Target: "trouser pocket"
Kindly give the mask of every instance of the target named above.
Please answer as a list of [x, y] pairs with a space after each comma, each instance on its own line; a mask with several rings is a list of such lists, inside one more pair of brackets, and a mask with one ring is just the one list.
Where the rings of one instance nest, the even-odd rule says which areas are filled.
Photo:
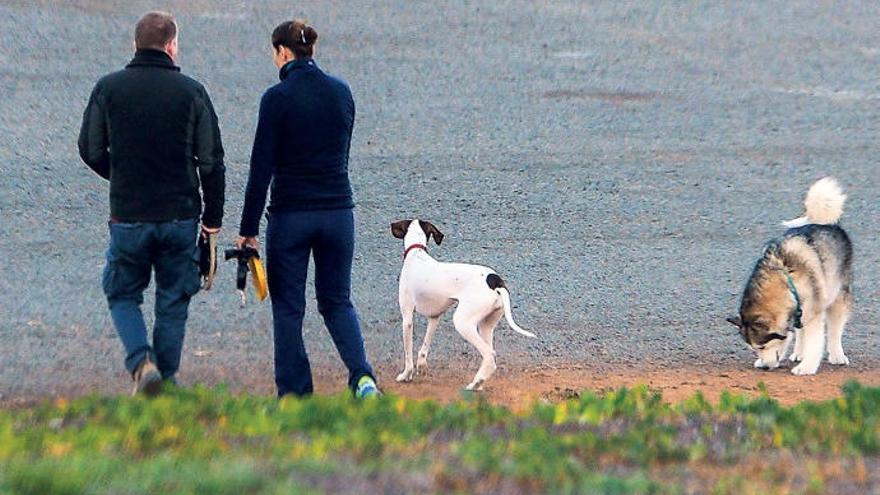
[[102, 288], [108, 299], [128, 298], [142, 301], [142, 293], [149, 283], [150, 275], [150, 263], [148, 251], [148, 235], [143, 224], [110, 224], [110, 241], [106, 254], [106, 263], [102, 277]]
[[117, 269], [115, 256], [112, 253], [109, 247], [106, 253], [106, 260], [102, 278], [102, 286], [105, 296], [109, 298], [115, 295], [117, 291], [116, 288], [116, 275]]

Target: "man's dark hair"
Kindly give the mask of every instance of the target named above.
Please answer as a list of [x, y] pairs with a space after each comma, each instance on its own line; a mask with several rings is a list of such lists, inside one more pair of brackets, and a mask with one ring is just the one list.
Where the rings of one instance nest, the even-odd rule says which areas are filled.
[[172, 15], [166, 12], [161, 12], [156, 11], [146, 13], [138, 22], [135, 29], [135, 41], [136, 49], [147, 49], [164, 50], [166, 44], [174, 39], [177, 34], [177, 25]]
[[303, 20], [299, 19], [296, 19], [282, 23], [275, 28], [272, 34], [271, 41], [274, 48], [278, 50], [280, 46], [284, 46], [290, 49], [294, 54], [297, 59], [308, 58], [312, 57], [314, 52], [314, 45], [318, 37], [317, 31]]

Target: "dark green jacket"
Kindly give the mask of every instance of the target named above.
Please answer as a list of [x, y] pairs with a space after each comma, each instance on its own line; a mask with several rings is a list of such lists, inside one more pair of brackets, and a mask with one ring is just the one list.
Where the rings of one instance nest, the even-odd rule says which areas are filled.
[[224, 155], [217, 118], [207, 91], [200, 83], [182, 74], [164, 52], [152, 50], [138, 50], [133, 59], [123, 70], [105, 76], [96, 84], [85, 110], [78, 144], [80, 155], [85, 163], [100, 176], [110, 181], [110, 212], [113, 219], [123, 222], [158, 222], [179, 219], [199, 218], [202, 211], [201, 189], [204, 194], [204, 212], [201, 221], [207, 227], [220, 227], [222, 222], [225, 187]]

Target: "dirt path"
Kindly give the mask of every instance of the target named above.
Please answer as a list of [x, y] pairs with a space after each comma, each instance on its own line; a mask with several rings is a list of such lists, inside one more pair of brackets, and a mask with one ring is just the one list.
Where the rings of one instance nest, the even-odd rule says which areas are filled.
[[[723, 390], [754, 395], [760, 394], [760, 382], [764, 383], [769, 394], [785, 405], [805, 400], [823, 400], [839, 396], [841, 387], [846, 381], [854, 379], [866, 385], [880, 386], [880, 373], [874, 371], [824, 368], [814, 377], [796, 377], [783, 368], [773, 372], [690, 369], [646, 371], [630, 370], [622, 372], [598, 372], [573, 366], [543, 366], [519, 371], [510, 370], [497, 374], [482, 393], [493, 403], [502, 404], [517, 410], [527, 407], [536, 400], [555, 402], [577, 396], [581, 390], [601, 391], [640, 384], [645, 384], [662, 392], [665, 400], [676, 403], [700, 391], [711, 401], [716, 401]], [[385, 390], [410, 398], [432, 397], [445, 402], [462, 396], [461, 389], [470, 375], [453, 370], [444, 370], [434, 376], [419, 378], [413, 383], [403, 384], [384, 382]]]
[[[588, 369], [582, 365], [562, 363], [525, 367], [501, 367], [480, 393], [492, 403], [509, 407], [515, 410], [523, 410], [536, 401], [556, 402], [577, 396], [583, 390], [601, 391], [644, 384], [661, 392], [667, 402], [680, 402], [700, 390], [710, 401], [716, 401], [723, 390], [755, 396], [760, 394], [762, 381], [771, 396], [784, 404], [792, 404], [804, 400], [824, 400], [839, 396], [842, 385], [849, 380], [856, 380], [866, 385], [880, 386], [880, 373], [872, 367], [831, 367], [824, 363], [817, 376], [799, 377], [790, 374], [787, 368], [766, 372], [741, 368], [656, 368], [652, 370], [634, 368], [614, 369]], [[444, 403], [467, 396], [463, 389], [474, 372], [466, 365], [447, 365], [430, 370], [429, 376], [417, 376], [412, 383], [396, 383], [394, 378], [399, 370], [388, 365], [377, 368], [381, 386], [387, 392], [414, 399], [433, 399]], [[199, 366], [190, 369], [181, 380], [184, 387], [198, 382], [210, 385], [227, 382], [232, 390], [267, 395], [275, 393], [270, 370], [233, 372]], [[0, 407], [17, 407], [60, 396], [73, 397], [89, 393], [110, 394], [126, 394], [130, 384], [123, 375], [114, 380], [97, 383], [76, 383], [67, 388], [59, 388], [47, 394], [27, 393], [23, 395], [0, 397]], [[316, 393], [323, 394], [335, 393], [346, 389], [344, 370], [321, 366], [314, 369]]]

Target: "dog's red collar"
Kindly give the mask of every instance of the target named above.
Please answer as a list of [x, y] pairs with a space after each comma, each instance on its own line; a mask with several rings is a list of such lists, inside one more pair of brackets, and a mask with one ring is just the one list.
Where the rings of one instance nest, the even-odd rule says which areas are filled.
[[415, 249], [421, 249], [426, 251], [427, 253], [427, 248], [425, 245], [421, 244], [414, 244], [406, 248], [406, 249], [403, 254], [403, 259], [405, 260], [409, 252]]

